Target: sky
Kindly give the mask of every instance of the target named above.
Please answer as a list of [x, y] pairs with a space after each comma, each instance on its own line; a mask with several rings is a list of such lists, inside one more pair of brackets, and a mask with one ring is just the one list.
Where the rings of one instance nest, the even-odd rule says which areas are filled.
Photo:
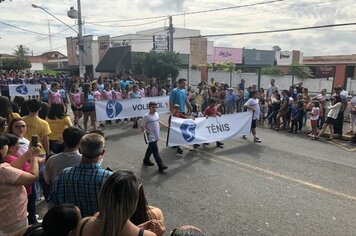
[[[166, 16], [185, 12], [185, 15], [173, 16], [174, 27], [200, 30], [202, 35], [228, 34], [255, 31], [274, 30], [332, 24], [351, 23], [356, 22], [356, 0], [281, 0], [277, 2], [265, 3], [270, 0], [153, 0], [107, 1], [81, 0], [82, 14], [84, 21], [84, 34], [97, 36], [104, 35], [117, 36], [143, 30], [168, 26], [168, 21]], [[77, 10], [77, 0], [64, 0], [60, 1], [48, 0], [6, 0], [0, 4], [0, 53], [12, 54], [17, 45], [26, 45], [34, 55], [39, 55], [50, 50], [49, 29], [52, 35], [52, 49], [67, 54], [65, 37], [76, 36], [76, 32], [40, 9], [31, 7], [31, 3], [42, 7], [70, 26], [77, 29], [76, 21], [67, 16], [67, 12], [72, 5]], [[277, 44], [282, 50], [301, 50], [305, 56], [338, 55], [356, 54], [356, 25], [350, 26], [279, 33], [225, 37], [221, 36], [208, 38], [216, 47], [251, 48], [270, 50]], [[188, 14], [194, 12], [233, 7], [228, 10], [215, 11], [197, 14]], [[236, 8], [236, 6], [248, 5], [262, 2], [266, 4]], [[141, 20], [132, 19], [150, 17], [161, 16], [163, 17]]]

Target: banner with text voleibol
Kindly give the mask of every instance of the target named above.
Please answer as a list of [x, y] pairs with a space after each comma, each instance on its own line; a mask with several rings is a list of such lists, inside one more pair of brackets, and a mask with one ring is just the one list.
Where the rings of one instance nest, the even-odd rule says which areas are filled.
[[194, 120], [190, 119], [184, 119], [173, 117], [171, 119], [170, 125], [170, 129], [167, 140], [167, 145], [169, 146], [188, 145], [206, 143], [221, 141], [232, 138], [232, 137], [245, 135], [250, 133], [252, 118], [252, 112], [243, 112], [241, 113], [237, 113], [225, 115], [218, 117], [208, 117], [208, 119], [204, 117], [198, 118]]
[[166, 113], [170, 111], [168, 106], [169, 100], [169, 96], [164, 97], [148, 97], [138, 98], [123, 100], [97, 101], [95, 102], [96, 116], [97, 121], [111, 120], [136, 117], [141, 117], [146, 114], [149, 110], [148, 104], [152, 101], [157, 102], [157, 113]]
[[9, 85], [9, 95], [12, 96], [38, 96], [40, 91], [40, 86], [42, 85], [36, 84], [12, 84], [14, 85]]

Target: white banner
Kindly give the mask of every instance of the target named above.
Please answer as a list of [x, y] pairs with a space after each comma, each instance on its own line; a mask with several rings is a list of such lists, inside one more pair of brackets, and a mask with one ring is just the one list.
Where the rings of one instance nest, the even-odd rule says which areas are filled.
[[198, 118], [194, 120], [190, 119], [184, 119], [173, 117], [171, 118], [170, 127], [167, 140], [167, 146], [189, 145], [196, 144], [207, 143], [226, 140], [238, 135], [240, 136], [245, 135], [250, 133], [252, 118], [252, 112], [244, 112], [240, 113], [237, 113], [225, 115], [218, 117], [208, 117], [208, 119], [204, 117]]
[[40, 89], [41, 85], [39, 84], [11, 84], [13, 85], [8, 85], [9, 87], [9, 95], [12, 96], [39, 96]]
[[149, 108], [148, 104], [152, 101], [157, 103], [157, 113], [165, 113], [169, 112], [169, 96], [164, 97], [148, 97], [138, 98], [123, 100], [115, 100], [105, 101], [103, 100], [95, 102], [96, 116], [97, 121], [111, 120], [144, 116], [148, 111], [149, 113]]

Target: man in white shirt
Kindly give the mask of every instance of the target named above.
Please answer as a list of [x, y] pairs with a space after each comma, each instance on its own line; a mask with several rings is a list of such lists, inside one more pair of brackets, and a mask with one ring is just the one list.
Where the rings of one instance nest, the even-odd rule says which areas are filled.
[[150, 102], [149, 105], [149, 113], [145, 114], [142, 120], [142, 127], [143, 131], [147, 133], [148, 139], [148, 145], [145, 156], [143, 162], [144, 165], [148, 166], [152, 166], [155, 164], [150, 160], [150, 156], [153, 154], [154, 157], [157, 164], [159, 168], [159, 171], [162, 172], [166, 169], [168, 168], [168, 167], [164, 165], [160, 156], [159, 150], [158, 148], [157, 141], [159, 140], [160, 128], [160, 122], [158, 113], [156, 111], [157, 103], [155, 102]]
[[[253, 112], [253, 114], [251, 126], [251, 131], [254, 137], [254, 141], [260, 143], [261, 143], [261, 139], [258, 138], [256, 132], [257, 120], [259, 120], [260, 116], [260, 110], [259, 99], [257, 99], [258, 95], [258, 93], [257, 91], [253, 91], [250, 93], [250, 97], [251, 97], [244, 105], [244, 107]], [[245, 137], [246, 136], [242, 137], [245, 138]]]
[[269, 87], [267, 88], [267, 92], [266, 97], [269, 98], [271, 97], [274, 91], [278, 91], [279, 90], [278, 86], [275, 85], [275, 79], [271, 79]]

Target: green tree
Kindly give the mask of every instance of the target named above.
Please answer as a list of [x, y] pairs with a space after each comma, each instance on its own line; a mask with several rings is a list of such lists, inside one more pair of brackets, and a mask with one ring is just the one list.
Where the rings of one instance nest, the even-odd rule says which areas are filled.
[[181, 65], [181, 61], [179, 58], [177, 53], [173, 52], [157, 52], [151, 51], [150, 53], [146, 53], [144, 54], [142, 62], [144, 70], [144, 74], [150, 77], [154, 77], [158, 79], [159, 80], [164, 80], [170, 77], [175, 80], [178, 77], [179, 71]]
[[312, 73], [311, 69], [307, 66], [299, 64], [294, 64], [289, 68], [288, 75], [292, 75], [296, 76], [301, 79], [313, 78], [315, 76]]
[[281, 51], [281, 50], [280, 46], [276, 45], [272, 47], [273, 51]]
[[21, 45], [17, 45], [16, 48], [17, 49], [15, 49], [13, 54], [18, 57], [24, 58], [25, 56], [29, 55], [30, 51], [29, 48], [25, 47], [27, 46]]
[[278, 76], [281, 75], [281, 72], [278, 66], [268, 66], [266, 67], [262, 67], [261, 70], [261, 74], [266, 75]]
[[23, 58], [17, 57], [12, 59], [8, 58], [7, 58], [3, 60], [2, 60], [0, 68], [7, 71], [12, 70], [17, 71], [25, 69], [27, 69], [31, 68], [31, 63], [27, 60]]

